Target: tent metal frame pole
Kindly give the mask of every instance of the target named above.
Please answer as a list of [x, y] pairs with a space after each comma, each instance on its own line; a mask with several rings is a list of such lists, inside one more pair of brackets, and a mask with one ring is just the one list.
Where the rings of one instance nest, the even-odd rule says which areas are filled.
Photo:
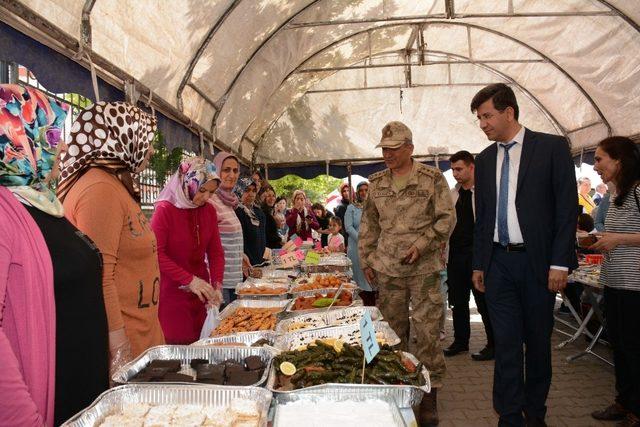
[[86, 0], [82, 10], [81, 19], [81, 25], [80, 38], [82, 45], [86, 46], [91, 48], [92, 44], [92, 33], [90, 17], [92, 9], [95, 6], [96, 0]]
[[178, 110], [183, 111], [184, 108], [182, 96], [185, 87], [189, 82], [192, 76], [194, 70], [201, 57], [208, 47], [211, 41], [222, 26], [228, 17], [243, 0], [234, 0], [227, 8], [215, 23], [210, 29], [191, 60], [178, 88], [176, 95]]
[[591, 123], [574, 129], [568, 130], [567, 129], [567, 134], [575, 133], [576, 132], [592, 127], [599, 125], [603, 125], [604, 124], [600, 121], [598, 121]]
[[[507, 81], [519, 88], [543, 113], [562, 135], [569, 140], [568, 135], [564, 128], [553, 114], [528, 90], [509, 76], [487, 65], [478, 62], [474, 62], [475, 65], [481, 67]], [[469, 58], [451, 53], [442, 51], [425, 49], [425, 53], [430, 54], [437, 54], [465, 60], [469, 60]], [[275, 124], [282, 116], [286, 111], [286, 107], [274, 120], [260, 136], [259, 141], [259, 146], [261, 146], [264, 137], [272, 128]], [[338, 40], [313, 54], [305, 62], [326, 50], [344, 41], [344, 40]], [[281, 85], [292, 75], [297, 71], [293, 70], [290, 74], [285, 77]], [[250, 129], [250, 125], [245, 131], [243, 137]], [[377, 55], [386, 54], [388, 52], [382, 52]], [[359, 34], [354, 34], [353, 37], [357, 36]]]
[[[315, 73], [333, 71], [355, 70], [362, 69], [387, 68], [414, 66], [422, 66], [418, 63], [409, 62], [405, 63], [385, 64], [376, 64], [332, 67], [301, 69], [295, 73]], [[431, 65], [462, 64], [476, 64], [480, 63], [487, 64], [512, 64], [543, 63], [547, 63], [547, 61], [540, 59], [506, 60], [476, 60], [468, 59], [470, 60], [450, 61], [425, 61], [424, 66]]]
[[[212, 133], [199, 125], [156, 93], [151, 94], [152, 90], [129, 74], [116, 66], [106, 59], [92, 51], [87, 51], [94, 65], [99, 68], [98, 75], [122, 90], [124, 81], [133, 81], [137, 89], [143, 94], [147, 101], [152, 98], [152, 103], [157, 110], [191, 130], [197, 136], [200, 131], [219, 148], [237, 155], [242, 163], [246, 164], [251, 163], [235, 150], [222, 141], [213, 137]], [[85, 59], [78, 59], [74, 57], [80, 47], [79, 42], [27, 6], [16, 0], [3, 0], [0, 10], [5, 9], [9, 14], [19, 18], [33, 27], [42, 35], [43, 43], [81, 65], [87, 69], [91, 68]], [[4, 15], [1, 20], [9, 25], [30, 36], [34, 29], [25, 28], [19, 21], [8, 20]]]
[[228, 85], [223, 94], [217, 102], [220, 107], [212, 119], [211, 124], [212, 130], [216, 125], [219, 114], [220, 114], [229, 95], [244, 72], [249, 65], [262, 49], [265, 46], [284, 28], [296, 18], [314, 5], [322, 0], [313, 0], [297, 12], [292, 15], [277, 28], [269, 34], [253, 52], [236, 74], [230, 84]]
[[[493, 29], [474, 24], [450, 21], [430, 21], [421, 23], [425, 25], [438, 24], [442, 25], [459, 26], [467, 28], [475, 29], [479, 31], [485, 31], [498, 36], [503, 37], [528, 49], [544, 59], [571, 81], [589, 102], [596, 111], [607, 128], [608, 135], [612, 134], [611, 126], [597, 104], [581, 85], [568, 72], [552, 59], [527, 43], [509, 35]], [[297, 72], [304, 64], [314, 57], [335, 46], [351, 38], [356, 37], [372, 29], [369, 28], [364, 30], [360, 30], [338, 39], [307, 56], [298, 67], [288, 74], [281, 82], [280, 87], [289, 79], [292, 74]], [[377, 30], [398, 26], [411, 25], [406, 23], [396, 23], [379, 26], [374, 29]], [[254, 119], [248, 126], [243, 135], [246, 135], [255, 121]], [[562, 126], [556, 120], [557, 125], [565, 137], [567, 137]], [[532, 96], [528, 91], [518, 84], [521, 89]], [[261, 135], [258, 139], [261, 141], [267, 129]], [[274, 119], [278, 120], [282, 113]]]
[[[622, 12], [616, 12], [617, 9], [611, 7], [612, 11], [574, 12], [551, 12], [529, 13], [510, 13], [477, 14], [457, 13], [448, 18], [446, 13], [410, 16], [406, 16], [379, 18], [355, 19], [349, 19], [330, 21], [322, 21], [294, 23], [288, 25], [287, 29], [327, 26], [333, 26], [355, 24], [373, 24], [389, 22], [398, 22], [407, 21], [406, 24], [412, 24], [416, 21], [447, 19], [480, 19], [487, 18], [491, 19], [500, 18], [518, 18], [575, 17], [619, 16], [626, 21], [630, 23], [633, 27], [637, 26], [634, 21]], [[604, 4], [607, 4], [602, 0], [597, 0]]]
[[[333, 93], [340, 92], [359, 91], [374, 90], [395, 89], [399, 89], [403, 87], [402, 85], [390, 85], [388, 86], [379, 86], [359, 87], [343, 88], [319, 90], [310, 90], [305, 93], [308, 94], [312, 94]], [[449, 87], [483, 87], [494, 83], [496, 82], [485, 82], [483, 83], [445, 83], [423, 84], [413, 83], [411, 87], [414, 88], [426, 88]]]

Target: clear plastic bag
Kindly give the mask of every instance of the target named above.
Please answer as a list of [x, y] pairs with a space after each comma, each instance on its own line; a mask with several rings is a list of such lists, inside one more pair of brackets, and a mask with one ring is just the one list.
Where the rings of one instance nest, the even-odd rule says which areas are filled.
[[219, 311], [217, 306], [211, 306], [207, 308], [207, 315], [202, 328], [200, 336], [200, 339], [209, 338], [214, 329], [218, 326], [220, 322], [219, 315]]

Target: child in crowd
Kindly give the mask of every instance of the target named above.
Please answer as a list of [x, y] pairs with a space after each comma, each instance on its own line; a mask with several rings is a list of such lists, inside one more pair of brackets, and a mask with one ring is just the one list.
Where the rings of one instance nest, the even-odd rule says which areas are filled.
[[342, 227], [342, 220], [337, 217], [331, 217], [329, 224], [329, 230], [330, 234], [328, 240], [327, 248], [329, 252], [345, 252], [345, 247], [344, 238], [341, 233]]

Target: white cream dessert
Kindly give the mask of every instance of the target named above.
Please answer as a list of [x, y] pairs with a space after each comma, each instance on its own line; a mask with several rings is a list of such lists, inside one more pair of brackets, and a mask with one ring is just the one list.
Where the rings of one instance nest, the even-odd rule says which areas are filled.
[[397, 425], [389, 403], [378, 399], [369, 399], [362, 401], [347, 400], [341, 401], [336, 401], [325, 399], [318, 399], [313, 401], [301, 400], [280, 405], [277, 409], [277, 417], [278, 425], [284, 427], [298, 427], [303, 419], [305, 427], [342, 427], [356, 424], [371, 427], [389, 427]]
[[219, 407], [184, 404], [185, 405], [155, 405], [143, 403], [126, 403], [120, 412], [108, 415], [98, 426], [105, 427], [196, 427], [200, 426], [217, 427], [256, 427], [260, 425], [261, 415], [257, 402], [247, 399], [238, 398], [230, 401], [228, 405]]

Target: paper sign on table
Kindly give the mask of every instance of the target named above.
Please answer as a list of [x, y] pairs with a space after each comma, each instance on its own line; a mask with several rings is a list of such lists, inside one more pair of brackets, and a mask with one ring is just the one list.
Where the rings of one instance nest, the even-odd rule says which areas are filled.
[[373, 360], [380, 350], [376, 337], [375, 331], [371, 317], [368, 311], [364, 313], [360, 321], [361, 342], [367, 364]]
[[287, 252], [289, 253], [281, 254], [280, 259], [282, 263], [282, 267], [286, 269], [287, 268], [291, 268], [297, 266], [299, 262], [297, 257], [296, 257], [295, 253], [291, 252]]
[[308, 251], [304, 262], [308, 265], [318, 265], [320, 261], [320, 254], [316, 252], [312, 251]]
[[293, 253], [295, 254], [298, 261], [303, 261], [305, 259], [305, 255], [303, 251], [299, 250], [297, 250]]
[[319, 241], [315, 244], [315, 249], [318, 250], [322, 250], [322, 243], [323, 242]]
[[289, 241], [293, 241], [298, 238], [297, 234], [293, 233], [295, 234], [293, 234], [289, 237]]
[[298, 248], [302, 245], [303, 241], [300, 237], [296, 237], [296, 239], [294, 241], [295, 246]]

